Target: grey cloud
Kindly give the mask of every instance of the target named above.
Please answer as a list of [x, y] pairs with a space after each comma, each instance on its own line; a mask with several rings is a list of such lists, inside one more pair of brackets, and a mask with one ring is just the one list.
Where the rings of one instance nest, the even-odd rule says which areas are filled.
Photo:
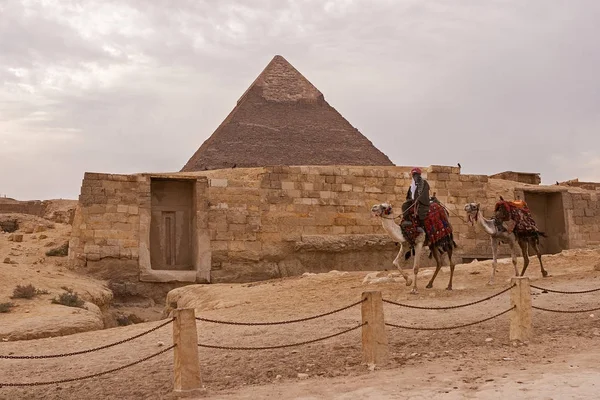
[[[0, 141], [20, 135], [37, 138], [39, 144], [25, 153], [8, 153], [0, 148], [0, 171], [7, 171], [19, 164], [20, 179], [0, 173], [0, 191], [24, 197], [76, 196], [84, 170], [115, 172], [178, 170], [226, 116], [242, 93], [275, 54], [282, 54], [325, 94], [326, 99], [398, 165], [461, 164], [466, 173], [492, 173], [510, 169], [540, 172], [546, 182], [584, 176], [600, 180], [597, 152], [589, 151], [600, 146], [599, 131], [600, 85], [596, 75], [600, 65], [600, 27], [596, 22], [600, 13], [600, 3], [591, 0], [571, 1], [410, 1], [252, 1], [207, 1], [82, 0], [25, 15], [25, 2], [9, 0], [0, 11], [0, 102]], [[111, 16], [91, 34], [83, 34], [72, 20], [93, 9]], [[49, 70], [62, 74], [53, 87], [47, 85]], [[38, 163], [48, 166], [40, 183]], [[18, 93], [20, 85], [29, 85], [33, 93]], [[27, 73], [21, 78], [8, 68], [21, 68]]]

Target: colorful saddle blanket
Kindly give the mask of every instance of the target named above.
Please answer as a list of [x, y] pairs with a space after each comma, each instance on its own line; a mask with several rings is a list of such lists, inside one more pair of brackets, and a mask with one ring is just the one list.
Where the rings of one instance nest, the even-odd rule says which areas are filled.
[[[437, 202], [431, 202], [428, 213], [424, 221], [426, 238], [428, 239], [430, 245], [435, 245], [446, 249], [446, 246], [451, 246], [453, 242], [452, 227], [448, 219], [448, 215], [442, 205]], [[417, 218], [412, 212], [408, 215], [404, 217], [400, 225], [403, 235], [412, 246], [414, 246], [416, 239], [421, 232], [416, 228], [420, 225]]]
[[518, 236], [524, 237], [527, 236], [537, 236], [539, 231], [528, 207], [525, 201], [498, 201], [495, 206], [495, 217], [504, 222], [511, 220], [514, 221], [514, 227], [513, 232]]

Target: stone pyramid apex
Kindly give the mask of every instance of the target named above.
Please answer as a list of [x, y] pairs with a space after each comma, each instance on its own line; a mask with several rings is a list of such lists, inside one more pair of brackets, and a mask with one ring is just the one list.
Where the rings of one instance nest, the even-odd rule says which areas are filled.
[[263, 98], [268, 101], [284, 102], [305, 101], [317, 101], [324, 98], [322, 93], [310, 82], [281, 55], [275, 55], [269, 63], [240, 98], [238, 104], [244, 99], [247, 93], [255, 89], [259, 90]]
[[281, 165], [358, 165], [389, 166], [395, 164], [325, 101], [323, 94], [283, 57], [277, 54], [268, 64], [239, 99], [235, 107], [216, 130], [202, 145], [183, 167], [182, 171], [197, 171], [236, 167], [255, 167]]

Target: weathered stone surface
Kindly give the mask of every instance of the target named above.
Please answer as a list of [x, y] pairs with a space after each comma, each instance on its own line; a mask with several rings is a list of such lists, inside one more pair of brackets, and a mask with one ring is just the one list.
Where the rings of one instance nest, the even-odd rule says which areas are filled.
[[0, 326], [0, 337], [5, 338], [12, 341], [17, 340], [26, 340], [67, 335], [77, 333], [102, 329], [104, 327], [102, 314], [99, 308], [95, 305], [91, 303], [85, 303], [86, 309], [70, 307], [53, 304], [49, 304], [46, 306], [37, 306], [32, 313], [13, 313], [3, 314], [3, 322]]

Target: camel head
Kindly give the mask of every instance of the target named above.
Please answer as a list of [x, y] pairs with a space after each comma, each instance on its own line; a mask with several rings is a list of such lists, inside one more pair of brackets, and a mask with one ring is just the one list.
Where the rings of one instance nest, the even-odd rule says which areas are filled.
[[393, 215], [393, 210], [391, 205], [387, 203], [382, 203], [380, 204], [372, 205], [371, 212], [373, 216], [382, 217], [390, 215]]
[[471, 224], [472, 226], [476, 220], [477, 221], [478, 217], [478, 213], [480, 209], [480, 203], [467, 203], [464, 208], [467, 214], [468, 220]]

